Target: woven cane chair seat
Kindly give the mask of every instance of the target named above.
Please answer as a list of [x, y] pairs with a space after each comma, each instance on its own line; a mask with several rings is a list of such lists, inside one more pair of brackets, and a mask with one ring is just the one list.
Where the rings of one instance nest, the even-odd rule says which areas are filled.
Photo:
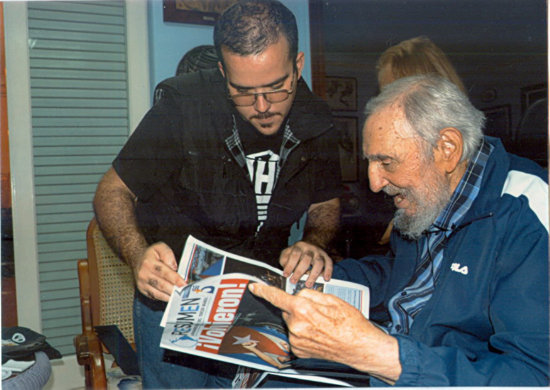
[[97, 269], [99, 314], [96, 318], [99, 320], [93, 325], [108, 324], [116, 324], [129, 343], [134, 343], [133, 323], [131, 314], [134, 294], [134, 279], [130, 267], [120, 260], [116, 254], [112, 251], [96, 223], [90, 226], [95, 253]]
[[86, 234], [88, 258], [78, 260], [78, 269], [82, 323], [82, 334], [76, 335], [74, 339], [77, 360], [80, 365], [84, 367], [86, 389], [114, 389], [119, 388], [117, 382], [132, 383], [132, 389], [141, 388], [141, 380], [139, 375], [126, 375], [118, 365], [107, 366], [106, 361], [123, 357], [118, 351], [124, 342], [112, 344], [113, 352], [118, 352], [109, 357], [107, 348], [100, 339], [94, 327], [104, 325], [116, 325], [132, 348], [135, 348], [133, 328], [133, 313], [134, 281], [131, 268], [120, 260], [110, 248], [99, 228], [94, 218], [90, 223]]

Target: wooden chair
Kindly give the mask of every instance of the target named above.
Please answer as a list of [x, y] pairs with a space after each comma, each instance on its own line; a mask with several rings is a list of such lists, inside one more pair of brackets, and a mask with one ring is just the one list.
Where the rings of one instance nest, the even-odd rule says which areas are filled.
[[110, 248], [102, 234], [95, 219], [91, 220], [87, 232], [87, 251], [88, 259], [78, 260], [78, 274], [79, 280], [82, 323], [82, 334], [75, 336], [74, 341], [78, 363], [85, 367], [86, 388], [107, 389], [107, 379], [105, 363], [103, 354], [109, 352], [94, 330], [94, 326], [103, 325], [117, 325], [120, 330], [130, 344], [135, 350], [132, 310], [134, 291], [134, 281], [131, 269], [117, 257]]

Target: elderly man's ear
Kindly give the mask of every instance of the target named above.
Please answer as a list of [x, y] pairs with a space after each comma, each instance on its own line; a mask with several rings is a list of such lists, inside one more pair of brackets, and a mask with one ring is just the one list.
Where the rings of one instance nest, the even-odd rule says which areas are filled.
[[437, 147], [434, 151], [435, 160], [443, 171], [448, 174], [453, 174], [459, 167], [459, 172], [464, 164], [459, 164], [463, 151], [463, 140], [461, 132], [455, 128], [449, 127], [450, 128], [445, 128], [440, 131], [440, 137], [437, 143]]

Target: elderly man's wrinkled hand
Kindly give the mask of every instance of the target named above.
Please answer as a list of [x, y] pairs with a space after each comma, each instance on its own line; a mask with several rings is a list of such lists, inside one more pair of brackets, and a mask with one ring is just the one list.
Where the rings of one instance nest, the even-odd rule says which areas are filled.
[[185, 281], [177, 272], [177, 263], [173, 251], [165, 243], [159, 242], [148, 247], [139, 261], [133, 265], [135, 279], [138, 290], [143, 294], [153, 299], [167, 302], [175, 285], [181, 287], [185, 285]]
[[265, 299], [283, 311], [283, 317], [287, 324], [289, 332], [289, 339], [292, 351], [299, 358], [316, 358], [343, 362], [347, 363], [350, 354], [353, 350], [353, 346], [361, 335], [372, 326], [364, 316], [356, 309], [342, 300], [332, 295], [319, 292], [315, 290], [304, 289], [294, 296], [288, 294], [282, 290], [274, 287], [255, 283], [249, 289], [256, 295]]
[[312, 287], [316, 279], [322, 274], [326, 281], [331, 279], [333, 268], [333, 262], [329, 255], [323, 250], [317, 246], [304, 241], [300, 241], [285, 249], [280, 255], [279, 262], [283, 269], [283, 275], [287, 277], [291, 276], [290, 282], [297, 283], [302, 276], [307, 273], [309, 275], [306, 281], [306, 287]]
[[341, 299], [334, 296], [309, 289], [304, 289], [294, 296], [287, 293], [276, 287], [256, 283], [249, 286], [250, 291], [257, 296], [265, 299], [282, 310], [284, 319], [288, 327], [291, 350], [299, 358], [315, 358], [339, 362], [376, 376], [389, 383], [393, 383], [399, 376], [401, 372], [397, 340], [383, 332], [363, 316], [361, 312]]

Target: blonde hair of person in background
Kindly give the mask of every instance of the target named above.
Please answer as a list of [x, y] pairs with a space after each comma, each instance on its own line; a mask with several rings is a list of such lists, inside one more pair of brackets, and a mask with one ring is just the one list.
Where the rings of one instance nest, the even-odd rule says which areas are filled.
[[443, 51], [428, 38], [424, 36], [421, 36], [405, 40], [385, 50], [378, 60], [376, 67], [379, 87], [381, 88], [399, 78], [416, 75], [434, 73], [446, 78], [456, 85], [466, 94], [466, 90], [462, 82], [453, 66]]
[[[467, 95], [467, 90], [450, 61], [443, 51], [437, 46], [427, 37], [423, 36], [418, 36], [401, 42], [385, 50], [379, 58], [376, 66], [379, 88], [381, 89], [386, 85], [400, 78], [416, 75], [434, 73], [446, 78], [456, 85]], [[393, 219], [388, 225], [378, 244], [383, 245], [388, 244], [393, 225]]]

